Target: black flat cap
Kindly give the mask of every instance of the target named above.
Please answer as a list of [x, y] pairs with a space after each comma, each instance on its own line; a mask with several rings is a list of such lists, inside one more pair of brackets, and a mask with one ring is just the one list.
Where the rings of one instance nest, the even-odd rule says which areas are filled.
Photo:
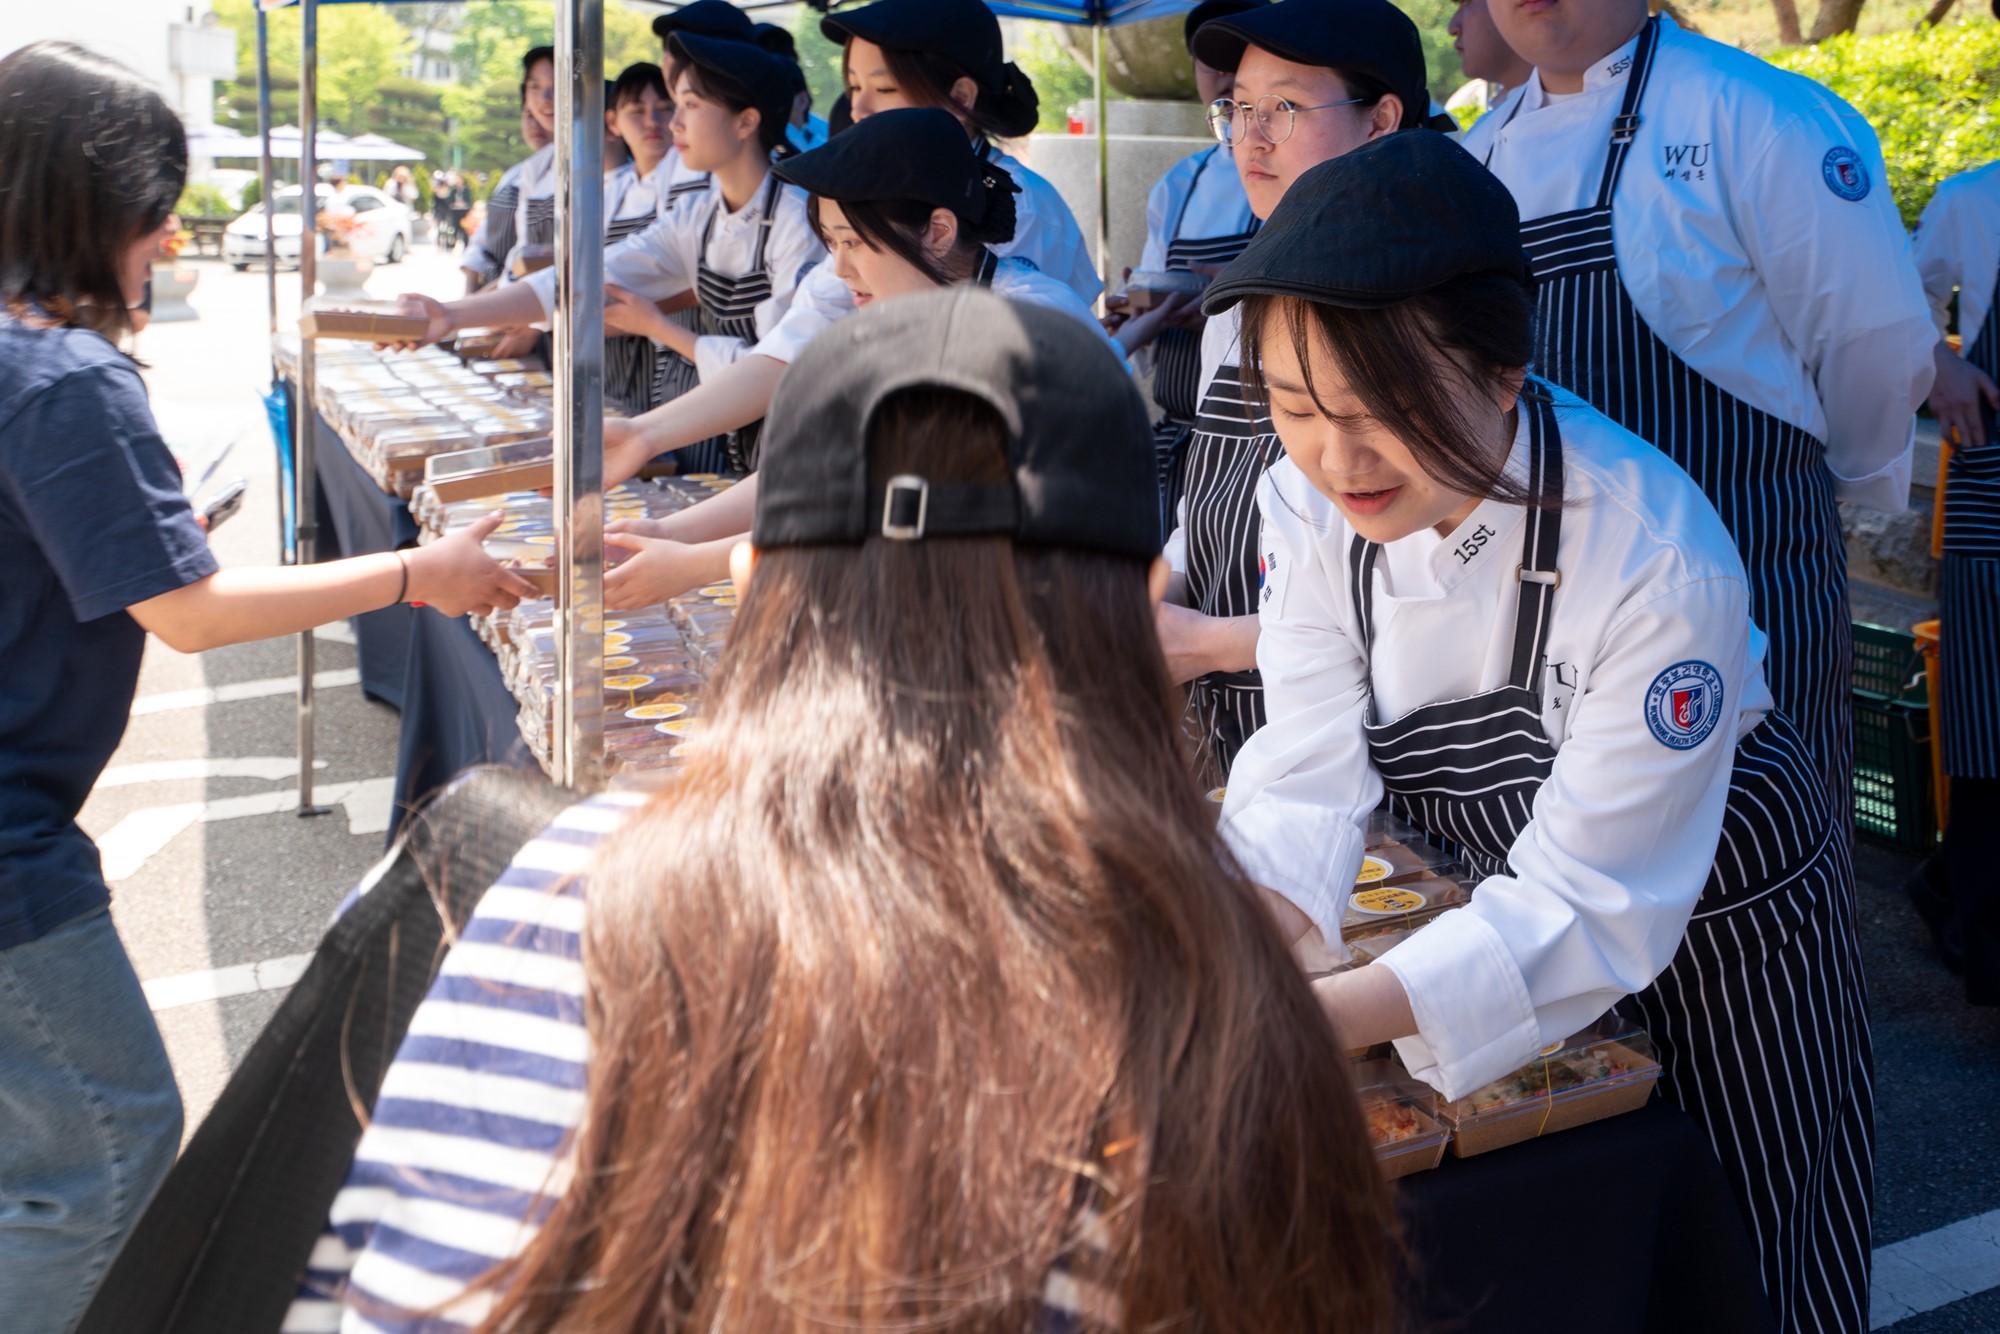
[[[914, 541], [956, 536], [1004, 535], [1023, 545], [1062, 547], [1149, 558], [1159, 553], [1157, 490], [1148, 412], [1122, 361], [1102, 334], [1074, 316], [1046, 307], [1005, 301], [983, 288], [959, 285], [878, 303], [833, 326], [808, 346], [781, 381], [766, 420], [752, 541], [761, 548], [830, 544], [855, 545], [875, 536]], [[1012, 475], [1005, 484], [933, 485], [918, 472], [870, 483], [866, 444], [871, 419], [889, 395], [924, 386], [964, 391], [991, 405], [1006, 426]]]
[[998, 21], [981, 0], [878, 0], [874, 3], [829, 14], [821, 20], [821, 32], [831, 42], [842, 45], [852, 36], [888, 49], [921, 51], [941, 55], [964, 70], [979, 83], [997, 91], [1004, 76], [1003, 46]]
[[674, 11], [655, 17], [651, 28], [663, 41], [675, 32], [687, 32], [748, 42], [755, 41], [754, 26], [751, 20], [727, 0], [694, 0]]
[[765, 22], [758, 22], [753, 25], [753, 39], [763, 50], [795, 62], [799, 60], [794, 37], [790, 31], [776, 24]]
[[1204, 0], [1187, 13], [1184, 19], [1184, 41], [1192, 54], [1195, 32], [1206, 23], [1238, 14], [1267, 4], [1270, 0]]
[[939, 108], [905, 108], [879, 112], [856, 123], [818, 148], [774, 163], [772, 170], [778, 177], [815, 195], [838, 201], [914, 200], [951, 210], [977, 222], [984, 219], [996, 192], [1016, 193], [1019, 186], [1005, 170], [985, 161], [973, 148], [957, 118]]
[[1415, 297], [1462, 275], [1493, 272], [1526, 284], [1530, 273], [1519, 235], [1518, 209], [1508, 189], [1453, 140], [1426, 128], [1393, 132], [1306, 171], [1294, 182], [1250, 244], [1211, 284], [1202, 300], [1204, 314], [1215, 316], [1252, 294], [1294, 296], [1322, 304], [1379, 309]]
[[1297, 64], [1330, 68], [1372, 76], [1402, 99], [1405, 126], [1421, 123], [1429, 109], [1425, 61], [1418, 32], [1412, 20], [1388, 0], [1284, 0], [1203, 24], [1192, 41], [1192, 54], [1213, 69], [1236, 71], [1247, 47], [1252, 45]]
[[797, 64], [768, 52], [751, 42], [678, 31], [668, 35], [666, 47], [669, 57], [730, 78], [747, 89], [765, 124], [788, 125], [796, 91], [803, 84]]

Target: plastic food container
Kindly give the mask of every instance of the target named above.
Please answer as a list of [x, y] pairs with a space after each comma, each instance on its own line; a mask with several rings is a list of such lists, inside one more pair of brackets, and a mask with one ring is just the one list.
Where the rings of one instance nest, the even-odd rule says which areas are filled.
[[1390, 843], [1413, 844], [1423, 843], [1424, 837], [1422, 831], [1388, 811], [1379, 809], [1370, 813], [1363, 825], [1364, 848], [1371, 850]]
[[1398, 875], [1392, 883], [1357, 883], [1342, 914], [1342, 938], [1350, 943], [1387, 932], [1414, 929], [1446, 911], [1461, 907], [1471, 899], [1472, 872], [1460, 863], [1445, 861], [1434, 868], [1417, 870], [1414, 874]]
[[1441, 1162], [1450, 1133], [1436, 1117], [1434, 1092], [1410, 1078], [1394, 1062], [1362, 1062], [1353, 1067], [1358, 1095], [1374, 1151], [1385, 1178], [1392, 1179], [1435, 1168]]
[[1523, 1068], [1439, 1109], [1440, 1118], [1451, 1131], [1450, 1151], [1457, 1157], [1473, 1156], [1641, 1108], [1650, 1096], [1661, 1070], [1653, 1043], [1643, 1030], [1612, 1012], [1564, 1042], [1556, 1043]]

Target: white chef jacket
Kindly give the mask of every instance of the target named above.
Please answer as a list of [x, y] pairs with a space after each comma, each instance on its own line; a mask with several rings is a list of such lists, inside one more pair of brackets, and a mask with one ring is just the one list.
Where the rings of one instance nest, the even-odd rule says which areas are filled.
[[[712, 182], [704, 193], [683, 198], [645, 230], [627, 238], [604, 255], [605, 281], [656, 301], [694, 287], [704, 233], [712, 216], [715, 224], [708, 241], [706, 262], [718, 275], [734, 277], [750, 272], [764, 220], [764, 202], [770, 181], [767, 176], [740, 210], [725, 214], [720, 184]], [[779, 186], [764, 257], [772, 295], [755, 307], [756, 328], [761, 339], [776, 329], [789, 310], [801, 280], [826, 254], [806, 219], [806, 193], [793, 185]], [[696, 339], [694, 363], [704, 381], [753, 350], [749, 341], [724, 335], [702, 335]], [[553, 312], [556, 274], [551, 268], [530, 277], [545, 312]]]
[[1149, 192], [1147, 207], [1147, 231], [1139, 268], [1145, 271], [1165, 270], [1168, 247], [1176, 237], [1168, 233], [1180, 216], [1179, 236], [1196, 239], [1239, 235], [1249, 230], [1255, 219], [1231, 157], [1217, 145], [1187, 156], [1168, 170]]
[[[473, 270], [481, 274], [483, 280], [490, 280], [503, 271], [507, 256], [492, 254], [494, 215], [490, 209], [482, 215], [480, 226], [468, 243], [461, 267]], [[490, 194], [497, 195], [511, 184], [517, 186], [521, 174], [526, 165], [525, 160], [506, 169]]]
[[987, 159], [1008, 172], [1021, 191], [1015, 196], [1016, 228], [1013, 240], [990, 247], [999, 257], [1023, 260], [1072, 289], [1087, 307], [1095, 302], [1104, 290], [1089, 248], [1068, 205], [1050, 183], [1011, 156], [990, 147]]
[[[826, 328], [855, 312], [851, 291], [836, 274], [833, 257], [827, 256], [801, 282], [790, 308], [777, 328], [762, 338], [750, 351], [789, 364]], [[1018, 258], [1001, 258], [992, 279], [991, 290], [1006, 299], [1047, 306], [1073, 314], [1104, 334], [1103, 328], [1090, 307], [1070, 286], [1053, 278], [1034, 265]], [[1106, 338], [1124, 360], [1123, 348], [1106, 332]]]
[[552, 199], [559, 181], [555, 159], [555, 145], [551, 143], [538, 150], [521, 164], [516, 179], [518, 195], [515, 211], [515, 237], [513, 250], [502, 259], [498, 282], [502, 287], [517, 281], [512, 271], [512, 262], [515, 254], [527, 243], [530, 200]]
[[2000, 270], [2000, 161], [1950, 177], [1939, 185], [1921, 217], [1914, 237], [1916, 261], [1939, 339], [1947, 332], [1950, 300], [1955, 289], [1959, 295], [1958, 328], [1968, 348], [1989, 312]]
[[659, 168], [644, 178], [639, 175], [635, 164], [629, 160], [605, 176], [603, 196], [603, 219], [606, 224], [641, 217], [655, 217], [664, 209], [665, 201], [660, 188], [661, 181]]
[[652, 176], [660, 211], [664, 211], [682, 199], [701, 192], [711, 181], [710, 173], [696, 171], [686, 166], [676, 148], [670, 146], [655, 169]]
[[[1200, 347], [1200, 388], [1197, 405], [1206, 399], [1217, 373], [1225, 366], [1239, 366], [1241, 307], [1240, 302], [1223, 313], [1205, 320]], [[1185, 497], [1177, 504], [1175, 528], [1166, 541], [1162, 555], [1173, 572], [1185, 575], [1187, 570], [1186, 501]]]
[[[1397, 1043], [1409, 1070], [1454, 1099], [1508, 1072], [1654, 981], [1676, 953], [1715, 856], [1737, 743], [1774, 705], [1763, 677], [1764, 637], [1750, 622], [1746, 575], [1728, 531], [1690, 478], [1661, 454], [1572, 396], [1556, 390], [1566, 472], [1554, 607], [1543, 676], [1543, 733], [1558, 750], [1552, 774], [1533, 799], [1533, 819], [1508, 852], [1514, 874], [1485, 878], [1466, 907], [1446, 913], [1382, 956], [1409, 993], [1419, 1035]], [[1348, 562], [1353, 530], [1287, 458], [1267, 473], [1259, 489], [1265, 574], [1258, 653], [1270, 723], [1249, 738], [1230, 772], [1221, 829], [1249, 875], [1298, 904], [1338, 954], [1341, 913], [1363, 858], [1362, 820], [1384, 791], [1370, 760], [1362, 724], [1507, 685], [1511, 668], [1525, 509], [1488, 499], [1445, 538], [1428, 529], [1385, 546], [1376, 565], [1373, 666], [1364, 658]], [[1646, 713], [1649, 688], [1669, 669], [1692, 660], [1711, 665], [1724, 684], [1714, 731], [1687, 750], [1656, 740]], [[1509, 461], [1510, 475], [1525, 478], [1529, 435], [1525, 412]]]
[[[1725, 391], [1823, 441], [1838, 497], [1893, 512], [1908, 503], [1913, 413], [1930, 390], [1934, 336], [1876, 140], [1858, 128], [1859, 114], [1818, 84], [1678, 27], [1662, 15], [1654, 71], [1613, 207], [1619, 274], [1642, 318], [1684, 362]], [[1581, 95], [1551, 103], [1536, 76], [1465, 132], [1464, 145], [1509, 186], [1524, 222], [1594, 205], [1636, 38], [1587, 71]], [[1830, 152], [1857, 152], [1870, 180], [1867, 194], [1851, 202], [1830, 188]]]

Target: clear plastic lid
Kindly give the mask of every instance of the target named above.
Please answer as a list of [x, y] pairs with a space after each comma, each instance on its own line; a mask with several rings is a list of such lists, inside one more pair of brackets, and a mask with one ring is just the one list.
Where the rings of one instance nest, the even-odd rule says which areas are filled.
[[1553, 1043], [1528, 1064], [1442, 1107], [1443, 1117], [1461, 1129], [1528, 1111], [1537, 1112], [1552, 1106], [1656, 1080], [1660, 1069], [1654, 1044], [1644, 1030], [1613, 1011], [1565, 1040]]
[[1461, 863], [1447, 862], [1409, 877], [1399, 877], [1394, 883], [1357, 884], [1343, 910], [1342, 937], [1350, 942], [1391, 931], [1413, 929], [1442, 913], [1462, 906], [1472, 898], [1473, 873]]

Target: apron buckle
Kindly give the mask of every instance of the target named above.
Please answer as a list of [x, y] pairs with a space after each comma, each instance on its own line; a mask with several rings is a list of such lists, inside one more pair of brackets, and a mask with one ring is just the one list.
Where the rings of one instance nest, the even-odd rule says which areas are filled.
[[1559, 587], [1561, 583], [1561, 575], [1559, 570], [1544, 571], [1531, 569], [1524, 564], [1517, 566], [1517, 581], [1548, 586], [1552, 588]]
[[1621, 113], [1614, 119], [1612, 142], [1618, 145], [1630, 144], [1642, 119], [1637, 113]]
[[926, 478], [905, 474], [891, 478], [886, 485], [881, 533], [884, 538], [901, 541], [914, 541], [923, 538], [927, 516], [929, 487]]

